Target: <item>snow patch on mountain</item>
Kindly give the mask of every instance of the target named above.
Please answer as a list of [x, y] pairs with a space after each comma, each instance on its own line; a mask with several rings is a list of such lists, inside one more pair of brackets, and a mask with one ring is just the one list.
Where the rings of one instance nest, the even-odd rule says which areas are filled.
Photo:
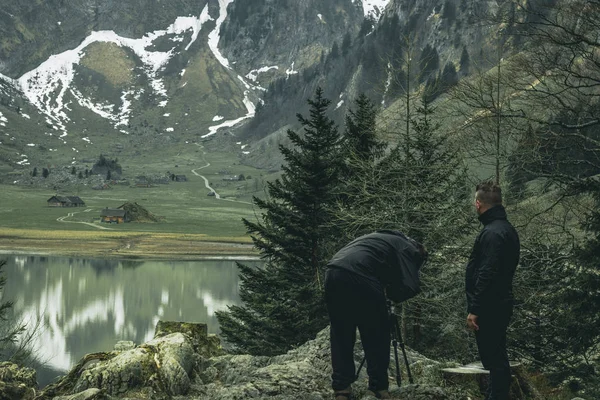
[[0, 126], [6, 126], [6, 124], [8, 121], [5, 116], [4, 116], [2, 112], [0, 112]]
[[[127, 124], [129, 116], [131, 102], [126, 98], [134, 93], [130, 91], [124, 92], [121, 98], [123, 104], [120, 110], [116, 110], [117, 106], [109, 104], [97, 104], [86, 98], [80, 92], [70, 87], [75, 75], [74, 65], [78, 65], [84, 55], [83, 49], [95, 42], [114, 43], [122, 47], [130, 48], [140, 59], [145, 66], [144, 71], [150, 79], [152, 87], [157, 94], [166, 97], [166, 92], [164, 84], [157, 74], [167, 63], [173, 55], [174, 49], [164, 52], [147, 50], [157, 38], [167, 35], [180, 35], [192, 29], [191, 39], [185, 49], [187, 50], [196, 40], [203, 24], [211, 18], [208, 12], [208, 4], [204, 8], [199, 17], [179, 17], [165, 30], [160, 30], [149, 33], [138, 39], [122, 37], [111, 31], [93, 31], [77, 48], [54, 55], [35, 69], [26, 73], [17, 80], [18, 84], [30, 102], [52, 120], [52, 124], [57, 126], [61, 131], [66, 132], [65, 123], [70, 120], [66, 112], [68, 106], [64, 100], [66, 93], [71, 93], [77, 100], [81, 106], [88, 108], [99, 115], [115, 122], [116, 126]], [[159, 105], [164, 107], [168, 100], [163, 100]], [[134, 99], [140, 95], [136, 94]]]
[[200, 137], [205, 138], [209, 136], [214, 135], [220, 128], [227, 127], [231, 127], [248, 118], [252, 118], [255, 114], [255, 106], [253, 102], [249, 99], [248, 94], [249, 96], [249, 92], [247, 89], [244, 93], [244, 98], [243, 102], [247, 109], [247, 113], [245, 116], [238, 118], [234, 120], [228, 120], [220, 124], [215, 126], [209, 127], [209, 133]]
[[290, 68], [286, 69], [286, 74], [289, 78], [289, 76], [294, 74], [298, 74], [299, 71], [295, 70], [294, 71], [294, 66], [295, 62], [292, 62]]
[[248, 79], [254, 82], [256, 82], [257, 78], [260, 73], [268, 72], [269, 70], [274, 69], [278, 70], [280, 68], [277, 66], [266, 66], [258, 69], [254, 69], [249, 72], [249, 73], [245, 75]]
[[391, 0], [355, 0], [358, 1], [362, 1], [363, 8], [365, 17], [370, 16], [377, 20], [381, 17], [383, 11], [387, 5]]
[[235, 0], [219, 0], [219, 7], [220, 5], [219, 16], [216, 21], [216, 25], [214, 29], [209, 33], [208, 37], [208, 41], [209, 47], [219, 62], [226, 68], [231, 69], [229, 62], [221, 53], [218, 47], [218, 45], [220, 38], [220, 30], [223, 23], [227, 16], [227, 6]]

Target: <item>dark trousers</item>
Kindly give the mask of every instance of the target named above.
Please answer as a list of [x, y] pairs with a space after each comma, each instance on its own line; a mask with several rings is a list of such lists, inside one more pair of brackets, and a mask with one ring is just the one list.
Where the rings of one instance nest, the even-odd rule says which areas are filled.
[[330, 320], [332, 368], [332, 386], [334, 390], [346, 389], [355, 379], [354, 346], [356, 339], [356, 328], [359, 330], [366, 359], [367, 371], [369, 378], [369, 389], [375, 391], [388, 389], [388, 370], [390, 358], [390, 329], [383, 287], [377, 282], [372, 281], [346, 270], [334, 268], [330, 268], [327, 272], [325, 283], [325, 298]]
[[507, 350], [507, 336], [506, 332], [512, 315], [512, 307], [500, 310], [496, 310], [478, 318], [479, 330], [475, 332], [479, 354], [484, 368], [490, 371], [490, 379], [488, 388], [485, 400], [508, 400], [511, 378], [511, 374]]

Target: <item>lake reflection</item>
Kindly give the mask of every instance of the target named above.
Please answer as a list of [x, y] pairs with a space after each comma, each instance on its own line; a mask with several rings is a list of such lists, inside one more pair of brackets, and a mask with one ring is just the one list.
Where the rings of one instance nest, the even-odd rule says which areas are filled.
[[153, 338], [155, 325], [159, 319], [206, 323], [210, 333], [218, 333], [218, 325], [214, 311], [225, 310], [227, 305], [239, 303], [237, 267], [233, 261], [196, 261], [190, 262], [138, 261], [119, 261], [115, 260], [9, 256], [4, 270], [7, 281], [3, 295], [3, 301], [14, 300], [14, 312], [33, 323], [38, 315], [43, 314], [45, 328], [36, 340], [39, 356], [55, 369], [67, 370], [84, 355], [88, 353], [112, 350], [118, 340], [133, 340], [137, 345]]

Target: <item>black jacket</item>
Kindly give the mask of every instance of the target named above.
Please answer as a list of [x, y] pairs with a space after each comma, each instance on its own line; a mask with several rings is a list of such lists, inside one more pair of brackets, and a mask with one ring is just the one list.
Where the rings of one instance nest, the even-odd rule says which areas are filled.
[[520, 250], [520, 243], [518, 234], [507, 218], [506, 212], [503, 206], [499, 205], [491, 208], [479, 216], [479, 220], [483, 223], [484, 227], [476, 238], [473, 249], [466, 268], [466, 288], [468, 312], [479, 316], [489, 314], [499, 310], [504, 310], [512, 307], [514, 299], [512, 289], [513, 277], [519, 260]]
[[386, 290], [387, 297], [396, 302], [401, 302], [418, 294], [420, 290], [419, 269], [424, 261], [414, 241], [398, 231], [390, 230], [382, 230], [358, 237], [336, 253], [326, 266], [330, 268], [341, 268], [357, 274], [378, 285], [382, 285]]

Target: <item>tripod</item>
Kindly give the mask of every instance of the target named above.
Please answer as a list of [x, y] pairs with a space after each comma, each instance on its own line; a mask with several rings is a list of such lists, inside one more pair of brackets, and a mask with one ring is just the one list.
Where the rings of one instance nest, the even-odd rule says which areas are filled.
[[[410, 384], [414, 384], [407, 357], [404, 343], [402, 339], [397, 317], [392, 311], [392, 304], [390, 300], [386, 300], [391, 337], [391, 342], [394, 348], [394, 352], [396, 371], [396, 382], [398, 386], [401, 386], [401, 377], [398, 353], [398, 345], [400, 345], [404, 359]], [[356, 374], [355, 379], [358, 379], [361, 370], [367, 358], [363, 357]]]

